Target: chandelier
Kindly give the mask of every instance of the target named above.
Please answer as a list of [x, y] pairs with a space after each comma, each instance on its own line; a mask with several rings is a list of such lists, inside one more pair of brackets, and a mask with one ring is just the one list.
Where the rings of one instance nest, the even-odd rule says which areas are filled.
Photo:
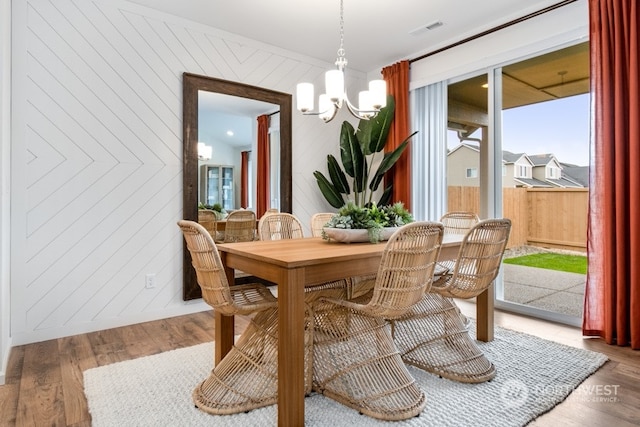
[[337, 69], [326, 71], [325, 76], [325, 93], [319, 96], [318, 111], [314, 111], [314, 87], [312, 83], [298, 83], [297, 88], [297, 109], [306, 115], [316, 115], [326, 123], [332, 120], [342, 106], [346, 105], [351, 114], [358, 118], [365, 119], [375, 117], [382, 107], [386, 106], [386, 82], [382, 80], [372, 80], [369, 84], [369, 90], [359, 92], [359, 107], [354, 106], [347, 97], [345, 86], [345, 70], [347, 63], [343, 46], [344, 34], [343, 0], [340, 0], [340, 46], [337, 52], [338, 56], [335, 63]]

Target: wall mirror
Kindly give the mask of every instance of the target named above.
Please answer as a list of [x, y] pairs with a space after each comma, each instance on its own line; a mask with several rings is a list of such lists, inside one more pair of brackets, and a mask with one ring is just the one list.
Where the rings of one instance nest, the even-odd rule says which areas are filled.
[[[231, 147], [217, 147], [218, 157], [216, 159], [216, 137], [212, 136], [214, 122], [228, 122], [231, 116], [245, 116], [249, 122], [256, 120], [258, 114], [272, 114], [274, 118], [278, 117], [279, 139], [279, 146], [276, 151], [279, 155], [278, 164], [279, 172], [278, 176], [279, 190], [277, 207], [284, 212], [291, 212], [292, 208], [292, 129], [291, 122], [292, 98], [290, 94], [270, 90], [245, 84], [187, 73], [183, 73], [183, 219], [197, 221], [199, 201], [207, 204], [201, 186], [199, 172], [203, 165], [223, 165], [232, 166], [235, 162], [233, 153], [238, 153], [246, 148], [249, 143], [244, 140]], [[184, 245], [183, 254], [183, 300], [201, 299], [201, 291], [197, 283], [189, 252]], [[199, 135], [209, 140], [208, 144], [212, 149], [211, 159], [200, 160], [198, 154]], [[237, 190], [233, 197], [232, 208], [239, 208]], [[255, 189], [255, 183], [248, 183]], [[235, 141], [241, 138], [239, 134]], [[253, 126], [252, 122], [246, 126]]]

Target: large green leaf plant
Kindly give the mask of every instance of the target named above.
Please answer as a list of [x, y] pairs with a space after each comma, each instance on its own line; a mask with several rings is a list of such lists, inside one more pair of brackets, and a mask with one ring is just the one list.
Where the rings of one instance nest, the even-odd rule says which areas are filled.
[[[360, 119], [357, 130], [347, 121], [343, 122], [340, 135], [340, 155], [342, 163], [342, 168], [333, 155], [328, 155], [327, 160], [329, 179], [321, 171], [314, 171], [314, 176], [323, 195], [330, 205], [338, 209], [350, 202], [361, 208], [374, 205], [373, 196], [381, 183], [384, 175], [397, 161], [407, 147], [411, 137], [417, 132], [413, 133], [402, 142], [396, 149], [388, 153], [383, 153], [389, 132], [395, 109], [395, 102], [393, 96], [388, 96], [387, 103], [375, 117], [370, 119]], [[376, 204], [380, 206], [388, 205], [391, 201], [392, 184], [388, 184]], [[376, 170], [372, 170], [381, 154], [383, 156]]]

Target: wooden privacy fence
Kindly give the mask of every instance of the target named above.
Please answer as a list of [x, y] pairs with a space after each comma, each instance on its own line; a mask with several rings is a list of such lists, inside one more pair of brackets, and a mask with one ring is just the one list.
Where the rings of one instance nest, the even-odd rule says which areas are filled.
[[[503, 216], [512, 220], [512, 228], [508, 247], [514, 247], [526, 245], [565, 249], [580, 251], [586, 251], [588, 201], [589, 189], [543, 188], [503, 188]], [[479, 187], [470, 187], [448, 186], [448, 211], [471, 211], [479, 214]]]

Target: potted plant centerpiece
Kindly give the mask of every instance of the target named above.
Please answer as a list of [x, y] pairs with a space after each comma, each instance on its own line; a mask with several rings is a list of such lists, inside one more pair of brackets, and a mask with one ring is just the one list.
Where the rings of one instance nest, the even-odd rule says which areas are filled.
[[[383, 231], [387, 228], [398, 227], [413, 221], [412, 215], [406, 210], [401, 202], [391, 203], [392, 184], [387, 185], [376, 203], [373, 198], [381, 183], [385, 174], [397, 161], [406, 148], [411, 138], [416, 132], [407, 137], [396, 149], [388, 153], [382, 153], [386, 144], [395, 108], [394, 97], [388, 96], [387, 103], [373, 119], [360, 119], [357, 130], [347, 121], [343, 122], [340, 135], [340, 152], [342, 168], [333, 155], [327, 155], [328, 179], [320, 170], [313, 173], [323, 195], [330, 205], [340, 211], [329, 221], [324, 229], [323, 238], [341, 241], [369, 241], [373, 243], [388, 239], [394, 230]], [[360, 230], [349, 233], [345, 230]], [[351, 233], [357, 235], [349, 238]], [[373, 170], [376, 164], [378, 169]]]
[[221, 203], [216, 203], [212, 205], [204, 204], [200, 201], [198, 204], [198, 209], [201, 210], [209, 210], [213, 211], [215, 215], [217, 220], [221, 220], [222, 219], [226, 216], [226, 212], [222, 207]]

